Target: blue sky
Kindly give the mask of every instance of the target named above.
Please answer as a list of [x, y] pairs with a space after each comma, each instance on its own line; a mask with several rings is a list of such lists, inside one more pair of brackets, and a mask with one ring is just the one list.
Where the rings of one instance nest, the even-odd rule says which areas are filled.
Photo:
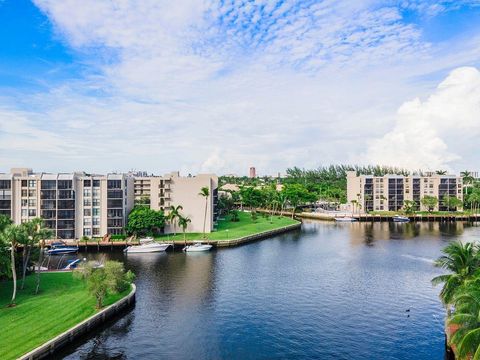
[[261, 174], [282, 172], [289, 166], [315, 167], [332, 163], [379, 163], [416, 168], [477, 169], [476, 140], [480, 134], [480, 1], [380, 1], [246, 0], [210, 1], [186, 0], [179, 2], [153, 0], [112, 2], [65, 0], [2, 0], [0, 4], [0, 171], [8, 171], [9, 167], [26, 166], [42, 171], [122, 171], [137, 169], [161, 173], [178, 169], [184, 172], [246, 173], [249, 166], [256, 166]]

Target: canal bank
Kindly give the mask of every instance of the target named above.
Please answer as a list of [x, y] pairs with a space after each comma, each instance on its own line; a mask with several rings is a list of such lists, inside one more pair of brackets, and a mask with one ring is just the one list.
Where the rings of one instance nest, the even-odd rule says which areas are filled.
[[[21, 282], [18, 283], [15, 306], [8, 306], [11, 301], [13, 286], [12, 281], [0, 281], [0, 328], [2, 332], [0, 339], [0, 360], [16, 359], [30, 352], [78, 325], [98, 313], [96, 307], [96, 299], [88, 290], [84, 281], [74, 276], [72, 272], [46, 272], [41, 274], [39, 292], [35, 294], [37, 277], [33, 275], [28, 275], [25, 280], [25, 285], [22, 289]], [[120, 293], [107, 293], [104, 299], [102, 311], [111, 305], [117, 303], [128, 296], [132, 298], [132, 288], [128, 287]], [[117, 306], [113, 306], [105, 316], [111, 316], [110, 311], [117, 310]], [[58, 341], [55, 341], [54, 347], [58, 349]]]
[[[295, 214], [296, 218], [330, 221], [335, 221], [335, 217], [341, 217], [346, 216], [351, 217], [361, 222], [394, 222], [394, 215], [366, 214], [347, 214], [311, 212], [300, 212]], [[400, 214], [403, 216], [408, 217], [410, 221], [415, 222], [475, 222], [480, 221], [480, 214], [470, 215], [440, 214], [418, 214], [410, 215]], [[282, 212], [282, 216], [291, 216], [291, 212]]]
[[68, 344], [78, 339], [107, 321], [117, 316], [134, 305], [136, 297], [136, 288], [135, 284], [131, 284], [131, 290], [129, 294], [86, 319], [52, 339], [34, 349], [26, 354], [22, 355], [19, 359], [24, 360], [33, 360], [49, 358], [59, 350]]

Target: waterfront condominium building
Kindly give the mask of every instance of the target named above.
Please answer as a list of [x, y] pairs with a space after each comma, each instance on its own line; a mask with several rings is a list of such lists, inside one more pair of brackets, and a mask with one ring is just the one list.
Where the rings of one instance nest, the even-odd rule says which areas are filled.
[[46, 226], [54, 230], [57, 239], [78, 239], [85, 235], [89, 237], [98, 237], [108, 234], [122, 234], [130, 211], [133, 207], [134, 202], [133, 187], [134, 181], [133, 177], [123, 174], [92, 175], [82, 172], [53, 174], [47, 173], [34, 173], [31, 169], [23, 168], [11, 169], [10, 174], [0, 174], [0, 213], [10, 216], [14, 223], [19, 224], [36, 217], [44, 218]]
[[[152, 209], [164, 210], [167, 215], [171, 206], [181, 205], [184, 209], [180, 212], [191, 219], [187, 231], [192, 232], [203, 232], [205, 204], [207, 205], [206, 224], [206, 231], [209, 232], [215, 227], [218, 179], [215, 175], [204, 175], [181, 177], [176, 172], [165, 176], [135, 176], [131, 174], [115, 174], [99, 175], [82, 172], [53, 174], [49, 173], [36, 173], [27, 168], [14, 168], [7, 174], [0, 174], [0, 213], [10, 216], [14, 223], [19, 224], [39, 216], [44, 219], [46, 225], [53, 230], [57, 239], [78, 239], [83, 236], [94, 237], [101, 237], [107, 234], [123, 234], [128, 220], [128, 216], [136, 201], [140, 202], [146, 200]], [[208, 187], [210, 194], [207, 199], [199, 195], [201, 187]], [[174, 232], [173, 228], [169, 224], [164, 228], [165, 233]]]
[[463, 183], [462, 178], [454, 175], [440, 175], [433, 173], [426, 174], [426, 176], [419, 176], [413, 175], [409, 176], [388, 174], [384, 176], [362, 175], [357, 175], [355, 171], [351, 171], [347, 173], [347, 198], [348, 202], [352, 207], [352, 201], [359, 204], [358, 208], [365, 212], [374, 211], [399, 211], [403, 206], [405, 200], [415, 201], [418, 209], [424, 211], [428, 210], [421, 203], [421, 199], [426, 195], [438, 198], [438, 204], [434, 210], [438, 211], [456, 210], [450, 209], [444, 204], [443, 200], [445, 196], [455, 197], [463, 202]]
[[[206, 207], [205, 231], [210, 232], [214, 229], [214, 225], [217, 219], [217, 212], [216, 208], [218, 197], [218, 176], [211, 174], [201, 174], [194, 176], [181, 177], [177, 171], [163, 176], [148, 176], [135, 174], [134, 189], [135, 199], [136, 203], [148, 203], [151, 209], [164, 211], [167, 216], [172, 206], [182, 206], [181, 215], [190, 218], [191, 222], [188, 225], [187, 232], [203, 232], [205, 212]], [[167, 223], [164, 229], [164, 233], [181, 232], [181, 229], [177, 226], [175, 230], [171, 224]], [[209, 194], [208, 198], [199, 195], [202, 187], [209, 188]]]

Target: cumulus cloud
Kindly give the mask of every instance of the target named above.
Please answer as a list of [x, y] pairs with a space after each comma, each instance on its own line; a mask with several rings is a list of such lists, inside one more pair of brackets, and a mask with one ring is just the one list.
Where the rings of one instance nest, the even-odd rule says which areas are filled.
[[365, 156], [366, 162], [401, 166], [412, 169], [450, 169], [452, 162], [461, 158], [459, 154], [463, 153], [463, 143], [473, 141], [480, 133], [480, 72], [474, 67], [462, 67], [454, 70], [442, 81], [431, 95], [424, 102], [417, 98], [405, 103], [399, 108], [393, 129], [380, 138], [372, 141]]
[[[436, 71], [444, 73], [446, 61], [450, 69], [456, 62], [445, 58], [421, 38], [421, 29], [402, 20], [402, 7], [376, 1], [235, 1], [224, 2], [199, 0], [168, 1], [164, 0], [127, 1], [65, 0], [33, 0], [55, 26], [57, 34], [90, 71], [74, 83], [63, 83], [44, 92], [26, 96], [22, 103], [28, 103], [29, 112], [24, 112], [30, 130], [48, 142], [64, 161], [60, 164], [50, 161], [52, 156], [38, 156], [35, 145], [25, 142], [23, 151], [15, 154], [15, 158], [46, 170], [84, 169], [94, 171], [141, 169], [157, 173], [178, 169], [191, 173], [206, 171], [246, 173], [249, 166], [255, 165], [260, 173], [275, 173], [293, 165], [313, 167], [323, 164], [350, 161], [364, 149], [364, 140], [381, 136], [391, 128], [392, 114], [403, 100], [429, 89], [430, 83], [416, 78]], [[456, 57], [464, 63], [477, 58], [479, 52], [456, 49]], [[15, 142], [14, 133], [10, 131], [3, 134], [5, 144]], [[450, 145], [441, 137], [442, 144], [432, 141], [426, 148], [439, 148]], [[13, 122], [6, 114], [2, 121]], [[419, 4], [412, 2], [408, 6], [413, 9]], [[436, 129], [429, 139], [439, 136]], [[13, 151], [3, 148], [5, 154]]]

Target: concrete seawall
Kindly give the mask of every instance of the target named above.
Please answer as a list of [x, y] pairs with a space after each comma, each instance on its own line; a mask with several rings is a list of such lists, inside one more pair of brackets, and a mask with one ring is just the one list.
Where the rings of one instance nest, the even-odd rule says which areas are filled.
[[280, 234], [302, 228], [301, 227], [301, 222], [290, 225], [283, 227], [251, 235], [240, 238], [228, 240], [221, 240], [213, 242], [209, 242], [219, 247], [229, 247], [236, 246], [247, 243], [264, 239]]
[[111, 318], [125, 309], [133, 305], [135, 301], [136, 287], [133, 283], [132, 286], [132, 290], [128, 295], [81, 322], [73, 327], [19, 358], [22, 360], [46, 359], [59, 349], [69, 343]]

